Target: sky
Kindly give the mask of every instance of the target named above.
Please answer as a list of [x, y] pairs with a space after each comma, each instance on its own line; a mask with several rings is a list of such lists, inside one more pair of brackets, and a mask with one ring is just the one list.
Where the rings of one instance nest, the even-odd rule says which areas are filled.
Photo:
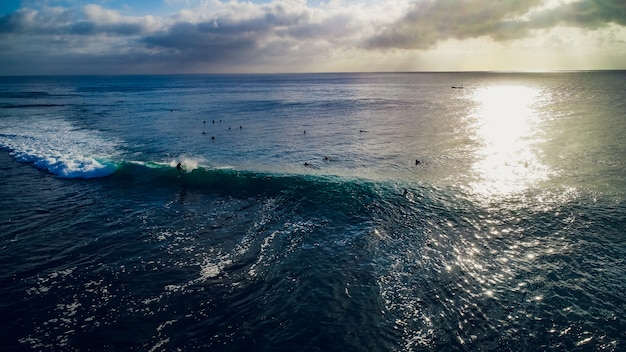
[[1, 0], [0, 5], [0, 75], [83, 74], [252, 73], [309, 72], [491, 71], [496, 70], [518, 71], [626, 69], [626, 0], [352, 0], [263, 0], [251, 1], [229, 0], [25, 0], [21, 1]]

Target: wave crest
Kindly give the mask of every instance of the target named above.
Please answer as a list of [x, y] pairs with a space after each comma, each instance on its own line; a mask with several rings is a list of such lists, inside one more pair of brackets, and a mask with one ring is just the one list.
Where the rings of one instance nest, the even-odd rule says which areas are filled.
[[117, 141], [105, 139], [98, 131], [79, 129], [67, 122], [62, 121], [49, 121], [44, 124], [35, 124], [27, 121], [12, 126], [0, 131], [0, 147], [10, 151], [10, 155], [20, 162], [31, 163], [38, 168], [62, 178], [91, 178], [108, 176], [115, 172], [119, 166], [113, 160], [116, 154]]

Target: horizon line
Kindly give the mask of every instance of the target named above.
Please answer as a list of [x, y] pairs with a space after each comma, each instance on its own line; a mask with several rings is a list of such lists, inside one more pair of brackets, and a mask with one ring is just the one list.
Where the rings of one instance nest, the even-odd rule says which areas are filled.
[[75, 74], [67, 73], [24, 74], [0, 74], [0, 77], [66, 77], [105, 76], [180, 76], [203, 75], [286, 75], [303, 75], [326, 74], [431, 74], [454, 73], [573, 73], [596, 72], [613, 72], [626, 71], [626, 67], [621, 69], [547, 69], [537, 70], [533, 69], [529, 70], [519, 69], [485, 70], [451, 70], [447, 71], [443, 70], [405, 71], [338, 71], [300, 72], [296, 71], [290, 72], [196, 72], [188, 73], [174, 72], [152, 73], [79, 73]]

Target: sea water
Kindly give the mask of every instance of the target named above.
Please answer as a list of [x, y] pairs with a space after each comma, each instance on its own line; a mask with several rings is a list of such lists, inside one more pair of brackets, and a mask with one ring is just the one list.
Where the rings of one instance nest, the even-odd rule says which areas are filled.
[[626, 349], [626, 72], [606, 72], [488, 73], [424, 73], [30, 77], [0, 77], [0, 342], [2, 350], [279, 351], [551, 350], [616, 351]]

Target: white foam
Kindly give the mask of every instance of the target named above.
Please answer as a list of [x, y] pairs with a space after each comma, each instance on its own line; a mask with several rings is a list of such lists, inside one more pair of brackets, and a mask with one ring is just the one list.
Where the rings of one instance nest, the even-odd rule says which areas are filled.
[[112, 174], [116, 169], [116, 165], [112, 160], [113, 156], [117, 154], [116, 149], [118, 142], [106, 139], [100, 132], [93, 130], [78, 129], [67, 121], [59, 120], [53, 120], [42, 123], [35, 123], [27, 121], [0, 129], [0, 146], [10, 150], [10, 154], [17, 160], [21, 162], [28, 162], [41, 169], [63, 178], [87, 178], [102, 177]]
[[201, 162], [205, 161], [204, 160], [185, 156], [182, 156], [169, 162], [168, 165], [172, 167], [176, 167], [176, 166], [179, 162], [183, 168], [186, 172], [190, 172], [198, 168]]

